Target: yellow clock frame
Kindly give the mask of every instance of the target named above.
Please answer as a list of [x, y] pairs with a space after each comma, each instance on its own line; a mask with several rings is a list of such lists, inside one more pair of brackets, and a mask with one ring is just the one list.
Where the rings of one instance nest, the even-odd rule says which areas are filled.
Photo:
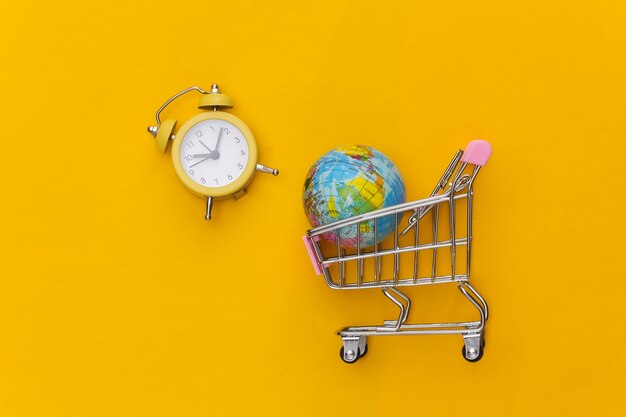
[[[236, 199], [244, 194], [247, 187], [254, 177], [256, 171], [278, 175], [279, 171], [257, 163], [257, 146], [254, 136], [245, 123], [232, 114], [221, 111], [219, 109], [232, 107], [230, 98], [220, 92], [217, 84], [213, 84], [211, 91], [205, 91], [199, 87], [193, 86], [181, 91], [169, 99], [157, 110], [156, 115], [157, 126], [148, 126], [148, 132], [154, 137], [157, 149], [162, 153], [166, 152], [169, 142], [173, 140], [172, 161], [176, 174], [186, 187], [193, 193], [207, 199], [205, 220], [211, 220], [212, 201], [232, 197]], [[191, 128], [197, 124], [207, 120], [222, 120], [232, 124], [240, 130], [248, 144], [248, 161], [240, 176], [230, 184], [219, 187], [207, 187], [197, 183], [188, 176], [180, 160], [180, 148], [182, 140]], [[177, 122], [173, 119], [168, 119], [161, 122], [160, 113], [173, 101], [182, 95], [192, 91], [197, 91], [203, 95], [199, 101], [198, 107], [206, 111], [192, 117], [184, 123], [178, 131], [174, 132]]]
[[[188, 189], [197, 195], [204, 197], [209, 197], [217, 199], [223, 199], [235, 196], [240, 191], [244, 189], [251, 181], [256, 173], [257, 157], [257, 149], [256, 142], [252, 133], [248, 127], [240, 119], [233, 115], [222, 111], [208, 111], [208, 112], [197, 114], [184, 123], [184, 125], [176, 132], [174, 141], [172, 145], [172, 160], [175, 171], [179, 178]], [[180, 160], [180, 146], [183, 138], [194, 125], [206, 120], [215, 120], [215, 119], [227, 121], [232, 124], [240, 130], [248, 143], [248, 162], [240, 176], [236, 180], [229, 184], [221, 187], [207, 187], [197, 183], [188, 176]]]

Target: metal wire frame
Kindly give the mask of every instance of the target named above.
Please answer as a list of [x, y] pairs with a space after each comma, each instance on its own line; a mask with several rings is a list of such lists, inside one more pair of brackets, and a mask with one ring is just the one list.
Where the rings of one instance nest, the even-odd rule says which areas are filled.
[[[484, 342], [484, 329], [489, 313], [486, 301], [469, 282], [471, 266], [473, 198], [473, 183], [481, 167], [460, 161], [464, 152], [459, 150], [454, 156], [429, 197], [360, 215], [309, 230], [307, 236], [316, 255], [323, 275], [329, 287], [339, 289], [381, 288], [383, 294], [399, 308], [398, 319], [385, 321], [382, 325], [347, 327], [338, 332], [343, 341], [342, 359], [347, 362], [354, 362], [367, 351], [366, 336], [379, 335], [442, 334], [461, 334], [465, 338], [464, 355], [470, 361], [481, 359]], [[456, 282], [459, 290], [479, 312], [479, 320], [462, 322], [407, 324], [411, 301], [398, 287], [439, 284]], [[393, 217], [393, 233], [385, 242], [379, 242], [378, 236], [379, 220]], [[341, 246], [342, 231], [356, 227], [356, 250], [349, 251]], [[374, 245], [370, 248], [362, 248], [361, 225], [373, 223]], [[443, 269], [437, 252], [445, 248], [449, 251], [449, 263]], [[457, 267], [457, 256], [461, 247], [465, 249], [465, 265], [460, 271]], [[466, 201], [465, 223], [460, 226], [458, 211], [461, 201]], [[335, 234], [335, 243], [329, 246], [324, 244], [320, 238]], [[347, 266], [355, 263], [356, 267], [356, 278], [348, 277]], [[368, 274], [364, 262], [369, 259], [374, 259], [373, 273]], [[392, 263], [392, 272], [383, 276], [383, 262]], [[412, 273], [402, 275], [401, 266], [408, 262]], [[441, 238], [442, 226], [447, 220], [448, 236]], [[430, 214], [430, 234], [426, 235], [427, 218]], [[401, 230], [401, 219], [407, 215], [407, 225]], [[426, 277], [419, 274], [424, 268], [430, 272]], [[464, 228], [465, 236], [457, 236]], [[426, 256], [426, 251], [431, 251], [432, 257]]]
[[[468, 170], [468, 164], [458, 162], [463, 151], [458, 151], [430, 197], [423, 199], [382, 209], [312, 229], [308, 232], [318, 259], [323, 269], [323, 274], [328, 285], [335, 289], [354, 289], [371, 287], [423, 285], [450, 282], [461, 282], [469, 280], [471, 254], [472, 186], [480, 167], [476, 166]], [[379, 221], [384, 218], [393, 218], [393, 246], [385, 249], [379, 240]], [[467, 213], [466, 236], [458, 237], [457, 212], [458, 200], [467, 200]], [[356, 250], [351, 253], [341, 246], [342, 229], [356, 228]], [[438, 249], [449, 248], [450, 252], [449, 273], [443, 274], [439, 272], [437, 261]], [[418, 274], [420, 262], [429, 261], [420, 258], [420, 252], [432, 251], [430, 275], [422, 278]], [[370, 249], [362, 247], [361, 231], [366, 224], [373, 224], [374, 244]], [[431, 227], [431, 240], [419, 243], [426, 237], [420, 234], [422, 220], [430, 213], [432, 218]], [[440, 225], [443, 206], [448, 210], [449, 236], [446, 240], [440, 238], [441, 229]], [[457, 270], [457, 251], [460, 246], [466, 246], [466, 269], [460, 273]], [[401, 276], [400, 267], [402, 261], [407, 255], [412, 257], [413, 273], [408, 276]], [[331, 234], [335, 235], [334, 251], [324, 249], [319, 237]], [[382, 274], [384, 259], [393, 258], [393, 274], [383, 279]], [[350, 281], [346, 279], [347, 263], [357, 262], [357, 275], [355, 280]], [[374, 258], [375, 262], [373, 278], [365, 275], [364, 260]], [[401, 245], [399, 240], [411, 232], [413, 236], [409, 245]], [[400, 220], [408, 214], [408, 224], [402, 231], [400, 228]], [[334, 276], [331, 266], [338, 265], [339, 276]]]

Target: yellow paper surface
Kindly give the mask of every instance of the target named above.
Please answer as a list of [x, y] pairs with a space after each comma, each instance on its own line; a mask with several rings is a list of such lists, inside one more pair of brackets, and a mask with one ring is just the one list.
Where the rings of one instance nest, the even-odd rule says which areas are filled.
[[[626, 278], [623, 272], [625, 86], [626, 9], [620, 2], [519, 1], [415, 2], [160, 1], [152, 2], [117, 1], [3, 2], [0, 6], [0, 112], [2, 116], [0, 174], [0, 416], [185, 416], [480, 415], [485, 416], [624, 415]], [[471, 365], [461, 357], [461, 336], [370, 338], [368, 356], [352, 367], [339, 360], [340, 338], [333, 332], [346, 325], [371, 324], [396, 317], [396, 309], [377, 291], [332, 292], [313, 272], [300, 239], [308, 227], [301, 204], [302, 185], [309, 166], [326, 151], [341, 144], [360, 143], [378, 148], [394, 160], [404, 176], [410, 200], [426, 196], [456, 150], [474, 137], [490, 140], [495, 151], [476, 183], [472, 282], [491, 304], [485, 357]], [[259, 162], [281, 170], [280, 176], [258, 175], [244, 199], [215, 202], [212, 222], [203, 221], [204, 202], [187, 191], [176, 177], [169, 156], [158, 153], [147, 131], [157, 108], [170, 96], [191, 84], [207, 88], [215, 81], [234, 101], [232, 112], [252, 128], [259, 145]], [[471, 308], [453, 285], [411, 289], [414, 321], [474, 319]], [[162, 115], [182, 122], [194, 113], [198, 96], [187, 95]]]

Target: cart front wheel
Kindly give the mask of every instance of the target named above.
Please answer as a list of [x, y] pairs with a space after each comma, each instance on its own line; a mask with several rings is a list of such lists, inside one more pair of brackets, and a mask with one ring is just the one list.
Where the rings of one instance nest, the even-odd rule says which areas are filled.
[[474, 357], [476, 358], [471, 359], [467, 357], [467, 353], [465, 349], [465, 345], [463, 345], [463, 349], [461, 352], [463, 353], [463, 357], [464, 357], [466, 361], [471, 362], [477, 362], [482, 359], [484, 350], [482, 349], [481, 348], [479, 353], [478, 351], [478, 356]]

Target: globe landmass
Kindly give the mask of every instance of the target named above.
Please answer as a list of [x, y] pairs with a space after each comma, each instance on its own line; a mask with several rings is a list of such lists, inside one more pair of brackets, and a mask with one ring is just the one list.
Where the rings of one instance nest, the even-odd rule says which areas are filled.
[[[405, 187], [400, 173], [391, 160], [382, 153], [373, 148], [361, 145], [351, 145], [337, 148], [323, 155], [310, 169], [305, 180], [303, 196], [303, 202], [306, 215], [313, 227], [328, 224], [382, 208], [404, 203], [406, 199]], [[360, 243], [363, 248], [374, 245], [375, 241], [381, 242], [392, 232], [395, 226], [394, 215], [376, 219], [377, 233], [374, 237], [374, 220], [366, 221], [354, 225], [341, 228], [339, 235], [340, 246], [347, 248], [355, 248], [360, 233]], [[321, 236], [327, 240], [337, 242], [337, 232], [331, 231]]]

